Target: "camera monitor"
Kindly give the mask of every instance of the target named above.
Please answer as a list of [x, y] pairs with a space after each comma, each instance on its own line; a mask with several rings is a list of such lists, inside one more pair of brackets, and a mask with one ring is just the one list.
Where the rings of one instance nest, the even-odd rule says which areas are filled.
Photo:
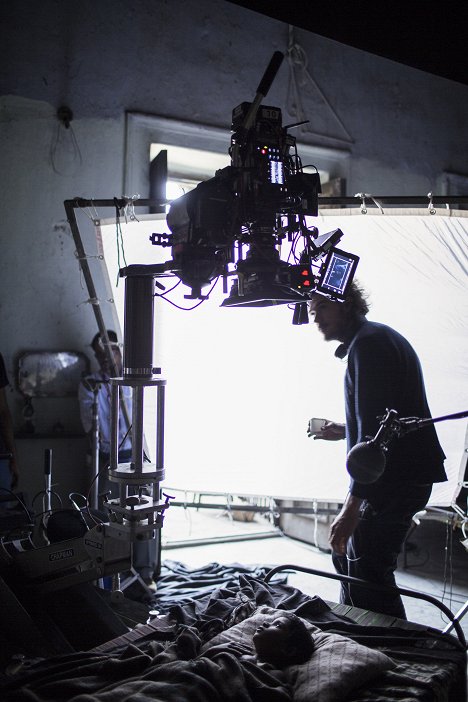
[[352, 281], [359, 260], [358, 256], [343, 251], [335, 248], [331, 248], [323, 265], [316, 291], [339, 300], [344, 300], [348, 289]]

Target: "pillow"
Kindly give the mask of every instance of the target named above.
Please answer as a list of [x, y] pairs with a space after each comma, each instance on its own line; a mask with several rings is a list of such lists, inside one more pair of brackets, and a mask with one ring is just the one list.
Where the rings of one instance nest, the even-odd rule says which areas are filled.
[[[283, 675], [293, 690], [293, 699], [298, 702], [309, 702], [314, 699], [323, 702], [337, 702], [346, 698], [353, 689], [363, 686], [381, 673], [395, 667], [395, 663], [387, 656], [379, 651], [363, 646], [344, 636], [326, 633], [303, 619], [304, 622], [313, 635], [315, 647], [310, 659], [306, 663], [289, 666], [283, 670]], [[233, 642], [251, 645], [253, 634], [266, 617], [283, 614], [284, 610], [275, 609], [261, 605], [254, 614], [240, 623], [217, 635], [202, 647], [201, 654], [208, 650], [211, 646]]]

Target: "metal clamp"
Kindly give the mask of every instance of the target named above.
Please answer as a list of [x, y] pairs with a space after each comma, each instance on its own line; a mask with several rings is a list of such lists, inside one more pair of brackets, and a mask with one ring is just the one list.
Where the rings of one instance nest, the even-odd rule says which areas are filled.
[[363, 215], [367, 214], [367, 210], [365, 198], [366, 198], [366, 194], [364, 193], [358, 193], [354, 196], [362, 199], [360, 210]]
[[381, 214], [385, 214], [383, 208], [379, 201], [374, 198], [371, 194], [367, 193], [358, 193], [354, 196], [361, 198], [362, 202], [361, 203], [361, 214], [367, 214], [368, 212], [366, 202], [366, 198], [370, 199], [380, 210]]
[[427, 196], [429, 199], [428, 209], [430, 214], [433, 215], [437, 214], [436, 213], [436, 210], [433, 204], [433, 196], [432, 192], [429, 192]]

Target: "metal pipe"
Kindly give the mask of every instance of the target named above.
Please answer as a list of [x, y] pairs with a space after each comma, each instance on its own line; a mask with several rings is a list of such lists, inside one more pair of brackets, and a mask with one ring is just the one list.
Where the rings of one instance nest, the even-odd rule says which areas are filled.
[[99, 388], [99, 384], [95, 384], [93, 391], [92, 420], [92, 476], [91, 505], [93, 509], [98, 509], [98, 493], [99, 471], [99, 448], [100, 444], [99, 431], [98, 396]]
[[279, 530], [273, 530], [266, 532], [255, 532], [247, 534], [228, 535], [217, 537], [210, 537], [198, 539], [191, 539], [178, 541], [168, 542], [164, 544], [164, 550], [180, 548], [202, 546], [214, 544], [231, 543], [236, 542], [274, 538], [283, 538], [284, 534]]
[[455, 626], [455, 621], [460, 621], [465, 615], [468, 611], [468, 599], [464, 604], [457, 612], [455, 615], [454, 620], [448, 625], [444, 628], [443, 633], [449, 633]]
[[[106, 328], [99, 303], [96, 290], [88, 262], [86, 253], [84, 249], [75, 214], [75, 208], [79, 208], [78, 199], [64, 201], [65, 209], [76, 248], [76, 255], [79, 261], [80, 265], [86, 284], [89, 296], [89, 300], [93, 309], [100, 333], [102, 334], [106, 332]], [[87, 207], [92, 206], [89, 204], [81, 206]], [[111, 201], [107, 200], [110, 206]]]
[[52, 461], [52, 449], [48, 448], [44, 452], [44, 463], [45, 485], [45, 497], [44, 512], [51, 512], [51, 483]]
[[467, 646], [464, 634], [459, 622], [451, 611], [442, 603], [435, 598], [425, 593], [395, 586], [391, 586], [374, 583], [353, 577], [306, 567], [295, 565], [287, 564], [276, 567], [270, 570], [265, 576], [264, 580], [267, 584], [275, 574], [287, 570], [297, 571], [328, 578], [352, 584], [356, 586], [390, 594], [397, 594], [423, 600], [428, 602], [438, 608], [446, 615], [453, 625], [456, 631], [459, 640], [465, 651]]
[[[76, 253], [85, 281], [89, 297], [89, 301], [92, 306], [99, 332], [103, 341], [106, 354], [114, 376], [118, 376], [118, 371], [113, 354], [111, 353], [107, 330], [102, 313], [99, 300], [88, 261], [88, 257], [84, 248], [75, 213], [75, 209], [80, 209], [86, 207], [98, 206], [115, 208], [115, 202], [112, 200], [103, 200], [95, 201], [76, 198], [73, 200], [65, 200], [64, 205], [68, 221], [71, 230], [76, 249]], [[130, 424], [128, 413], [125, 403], [122, 403], [122, 411], [129, 427]]]
[[156, 469], [161, 471], [164, 467], [164, 432], [165, 426], [164, 422], [165, 416], [165, 385], [157, 385], [157, 405], [156, 428]]
[[138, 386], [133, 388], [132, 399], [132, 462], [135, 473], [141, 474], [143, 471], [143, 436], [144, 430], [143, 423], [144, 401], [144, 386]]
[[152, 276], [128, 275], [125, 281], [124, 343], [123, 377], [152, 378], [153, 372], [153, 338], [154, 316], [154, 280]]
[[119, 435], [119, 388], [118, 384], [111, 381], [111, 416], [110, 420], [111, 424], [110, 429], [111, 429], [110, 444], [110, 464], [111, 470], [116, 470], [118, 466]]
[[[391, 205], [406, 205], [410, 206], [419, 204], [428, 205], [429, 201], [436, 205], [447, 205], [468, 204], [468, 196], [456, 195], [445, 196], [443, 195], [433, 195], [430, 199], [427, 194], [412, 196], [395, 196], [375, 195], [373, 194], [366, 197], [366, 206], [375, 206], [372, 199], [382, 204]], [[88, 199], [77, 198], [65, 201], [66, 214], [72, 213], [74, 208], [101, 207], [110, 207], [115, 209], [115, 204], [114, 200], [108, 199]], [[362, 198], [358, 196], [330, 197], [319, 195], [319, 210], [320, 204], [327, 205], [361, 206], [362, 202]], [[161, 203], [146, 199], [133, 201], [132, 207], [142, 207], [159, 206]]]
[[[240, 504], [226, 503], [208, 503], [179, 501], [175, 500], [171, 502], [171, 507], [178, 507], [202, 509], [226, 510], [226, 509], [238, 511], [255, 512], [267, 514], [271, 513], [278, 514], [305, 514], [317, 516], [336, 515], [339, 510], [337, 509], [291, 507], [275, 506], [273, 507], [239, 503]], [[170, 491], [172, 488], [164, 488]]]

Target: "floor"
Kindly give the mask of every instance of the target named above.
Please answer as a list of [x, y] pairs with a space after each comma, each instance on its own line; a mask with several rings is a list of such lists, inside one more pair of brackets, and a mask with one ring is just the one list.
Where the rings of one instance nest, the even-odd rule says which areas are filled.
[[[309, 544], [283, 535], [262, 515], [255, 514], [252, 521], [242, 521], [238, 515], [222, 510], [173, 507], [168, 511], [162, 533], [162, 560], [178, 561], [190, 568], [196, 568], [210, 563], [276, 566], [282, 564], [296, 564], [334, 573], [329, 553]], [[460, 528], [453, 529], [446, 521], [423, 520], [409, 537], [406, 555], [401, 555], [397, 572], [397, 585], [432, 595], [442, 602], [455, 614], [468, 602], [468, 551], [460, 542], [465, 538]], [[311, 595], [318, 595], [327, 600], [338, 601], [339, 583], [333, 580], [301, 573], [290, 573], [288, 583]], [[409, 620], [442, 629], [448, 625], [448, 619], [434, 605], [408, 597], [403, 598]], [[468, 613], [461, 621], [465, 635], [468, 639]]]

